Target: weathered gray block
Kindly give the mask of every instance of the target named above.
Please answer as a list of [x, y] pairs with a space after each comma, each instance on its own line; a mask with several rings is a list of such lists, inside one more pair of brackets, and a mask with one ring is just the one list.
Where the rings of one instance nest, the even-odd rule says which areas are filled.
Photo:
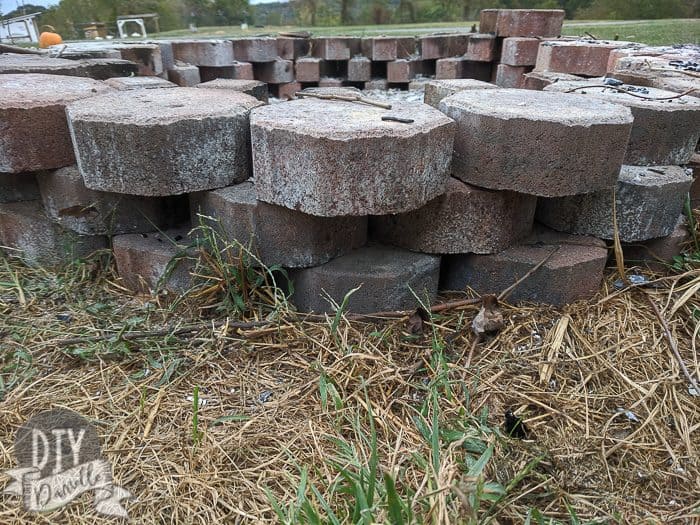
[[233, 47], [230, 41], [224, 40], [172, 40], [172, 46], [173, 54], [176, 61], [179, 61], [193, 65], [214, 67], [229, 66], [233, 64], [234, 60], [234, 56]]
[[310, 42], [308, 37], [293, 37], [279, 36], [276, 38], [277, 48], [277, 54], [280, 58], [288, 60], [295, 60], [308, 54], [310, 49]]
[[246, 180], [250, 175], [249, 111], [263, 103], [252, 97], [235, 91], [179, 88], [125, 92], [102, 96], [89, 103], [75, 103], [69, 106], [67, 111], [79, 168], [87, 187], [96, 190], [146, 196], [165, 196], [223, 187]]
[[371, 61], [365, 57], [354, 57], [348, 61], [348, 70], [347, 75], [348, 81], [355, 82], [369, 82], [371, 78]]
[[[80, 60], [71, 60], [24, 54], [2, 53], [0, 57], [0, 74], [45, 74], [84, 77], [102, 80], [113, 77], [134, 75], [138, 73], [139, 69], [138, 65], [132, 61], [110, 58], [100, 58]], [[117, 51], [115, 56], [122, 56]]]
[[296, 80], [300, 82], [319, 82], [321, 75], [321, 59], [314, 57], [301, 57], [295, 63], [295, 70]]
[[[640, 167], [624, 166], [620, 172], [615, 192], [618, 229], [621, 241], [626, 242], [642, 241], [671, 234], [675, 227], [686, 197], [692, 183], [692, 179], [683, 168], [674, 166]], [[612, 240], [614, 235], [612, 208], [613, 202], [613, 190], [605, 190], [588, 194], [554, 199], [540, 199], [538, 203], [537, 220], [557, 230], [571, 233], [592, 235], [605, 239]]]
[[559, 306], [592, 297], [600, 288], [607, 259], [607, 250], [604, 242], [594, 238], [562, 234], [538, 227], [529, 239], [500, 253], [491, 255], [450, 255], [443, 258], [440, 288], [444, 290], [462, 290], [469, 287], [481, 294], [498, 294], [517, 281], [556, 250], [546, 263], [517, 287], [507, 300], [514, 303], [522, 301], [551, 304]]
[[77, 259], [86, 257], [96, 251], [108, 247], [108, 239], [104, 236], [90, 236], [80, 235], [65, 229], [50, 220], [46, 215], [40, 201], [28, 201], [0, 204], [0, 247], [4, 247], [4, 251], [9, 254], [21, 257], [24, 261], [31, 265], [54, 267], [68, 264]]
[[236, 60], [255, 63], [275, 61], [278, 57], [278, 39], [271, 37], [252, 37], [248, 38], [237, 38], [233, 40], [233, 50]]
[[90, 79], [68, 76], [36, 74], [0, 74], [0, 173], [18, 173], [51, 169], [73, 164], [75, 160], [65, 113], [65, 106], [71, 102], [111, 91], [110, 87], [101, 82]]
[[326, 298], [330, 296], [339, 306], [343, 301], [344, 296], [354, 288], [361, 287], [349, 298], [347, 311], [354, 313], [368, 313], [380, 311], [413, 309], [419, 304], [413, 294], [414, 292], [422, 301], [432, 302], [436, 297], [439, 274], [440, 257], [415, 253], [395, 248], [374, 245], [365, 247], [331, 261], [321, 266], [289, 272], [294, 284], [294, 293], [291, 300], [301, 312], [332, 312], [333, 308]]
[[0, 173], [0, 203], [18, 202], [23, 201], [38, 200], [40, 196], [35, 174], [33, 173], [22, 173], [16, 174], [4, 173]]
[[534, 66], [536, 62], [540, 40], [537, 38], [512, 37], [503, 39], [501, 51], [500, 62], [507, 65], [514, 66]]
[[177, 293], [188, 290], [192, 283], [192, 271], [196, 262], [189, 248], [190, 242], [187, 229], [175, 229], [160, 232], [120, 235], [112, 238], [113, 250], [118, 272], [125, 286], [134, 291], [147, 293], [163, 289]]
[[441, 100], [447, 97], [464, 90], [481, 89], [497, 89], [497, 86], [487, 82], [471, 79], [455, 79], [451, 80], [436, 80], [428, 82], [425, 87], [424, 102], [438, 109]]
[[182, 87], [193, 87], [201, 82], [200, 70], [197, 66], [179, 63], [173, 66], [173, 68], [168, 70], [168, 76], [171, 81]]
[[441, 100], [439, 109], [456, 121], [458, 127], [454, 142], [453, 176], [471, 184], [492, 189], [504, 189], [540, 196], [560, 196], [580, 194], [613, 187], [617, 179], [633, 122], [629, 108], [577, 95], [510, 89], [485, 89], [463, 91]]
[[251, 96], [263, 102], [268, 103], [268, 87], [266, 83], [254, 80], [220, 79], [210, 81], [202, 83], [196, 86], [197, 88], [212, 89], [222, 89], [240, 92]]
[[673, 262], [673, 258], [682, 253], [684, 244], [689, 240], [690, 236], [688, 229], [685, 223], [684, 217], [680, 217], [672, 233], [669, 236], [652, 239], [638, 243], [623, 243], [622, 247], [626, 265], [642, 265], [656, 271], [661, 271], [669, 267], [667, 266]]
[[[386, 214], [416, 209], [443, 192], [449, 175], [454, 127], [452, 121], [433, 108], [423, 104], [396, 103], [392, 110], [348, 102], [304, 99], [254, 109], [251, 115], [251, 131], [255, 183], [259, 199], [310, 214], [324, 216]], [[410, 124], [380, 120], [387, 115], [412, 118], [414, 122]]]
[[[544, 91], [553, 91], [566, 92], [576, 88], [576, 94], [627, 106], [631, 110], [634, 120], [624, 163], [628, 165], [677, 165], [687, 163], [691, 158], [700, 139], [700, 99], [692, 97], [685, 97], [666, 100], [649, 100], [636, 97], [637, 93], [628, 94], [617, 90], [592, 86], [601, 85], [600, 81], [595, 80], [589, 81], [584, 80], [575, 82], [558, 82], [545, 87]], [[647, 87], [648, 93], [643, 93], [643, 97], [660, 98], [675, 97], [676, 93]], [[622, 85], [622, 89], [631, 87]]]
[[108, 79], [104, 82], [111, 87], [120, 91], [127, 91], [135, 89], [173, 88], [178, 86], [177, 84], [156, 76], [137, 76], [133, 77], [117, 77]]
[[[250, 245], [251, 251], [267, 266], [277, 265], [289, 268], [307, 267], [322, 264], [365, 244], [367, 233], [367, 217], [317, 217], [257, 200], [254, 185], [249, 181], [219, 190], [191, 194], [192, 224], [198, 224], [200, 214], [204, 221], [222, 232], [225, 240], [236, 241], [245, 246]], [[215, 219], [210, 221], [204, 217]]]
[[480, 13], [480, 31], [494, 33], [500, 37], [555, 37], [560, 35], [566, 11], [557, 9], [483, 9]]
[[178, 197], [140, 197], [108, 192], [93, 191], [85, 187], [77, 166], [71, 166], [54, 171], [39, 173], [37, 178], [46, 214], [63, 227], [81, 234], [92, 235], [110, 235], [151, 231], [155, 228], [164, 229], [186, 221], [188, 217], [188, 202]]
[[277, 59], [273, 61], [262, 63], [254, 63], [255, 79], [272, 84], [279, 84], [292, 82], [295, 80], [294, 71], [294, 65], [293, 61]]
[[322, 58], [326, 60], [349, 60], [351, 57], [360, 52], [361, 42], [361, 38], [357, 37], [315, 37], [311, 39], [311, 54], [316, 57]]
[[401, 214], [371, 217], [371, 231], [379, 242], [394, 245], [421, 252], [441, 254], [464, 253], [479, 253], [483, 254], [499, 252], [521, 240], [531, 233], [537, 201], [536, 197], [512, 192], [486, 190], [467, 185], [451, 177], [445, 193], [435, 198], [419, 209]]

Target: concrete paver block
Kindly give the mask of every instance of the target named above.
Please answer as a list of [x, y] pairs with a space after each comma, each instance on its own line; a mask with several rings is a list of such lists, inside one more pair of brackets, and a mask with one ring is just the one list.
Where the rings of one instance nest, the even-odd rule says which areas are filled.
[[348, 66], [347, 75], [348, 81], [355, 82], [368, 82], [371, 78], [371, 69], [372, 61], [365, 57], [354, 57], [348, 61]]
[[0, 247], [5, 247], [5, 253], [18, 256], [31, 265], [50, 267], [56, 267], [68, 264], [79, 258], [83, 258], [98, 250], [106, 248], [108, 244], [107, 236], [91, 236], [81, 235], [65, 229], [50, 220], [46, 215], [40, 201], [26, 201], [0, 204]]
[[75, 160], [65, 113], [65, 106], [71, 102], [111, 91], [110, 87], [99, 81], [78, 77], [36, 74], [0, 74], [0, 173], [18, 173], [51, 169], [73, 164]]
[[640, 265], [645, 266], [654, 271], [662, 271], [668, 269], [668, 265], [673, 262], [673, 258], [681, 254], [685, 243], [691, 238], [683, 216], [678, 221], [674, 230], [670, 235], [637, 243], [623, 243], [622, 248], [626, 265]]
[[268, 103], [268, 87], [266, 83], [260, 81], [252, 80], [226, 79], [218, 79], [202, 83], [195, 87], [202, 89], [220, 89], [240, 92], [251, 96], [263, 102]]
[[[638, 167], [624, 165], [620, 172], [615, 192], [618, 229], [621, 241], [626, 242], [642, 241], [671, 234], [681, 213], [686, 196], [693, 181], [683, 168], [674, 166]], [[604, 190], [583, 195], [552, 199], [539, 199], [537, 217], [539, 221], [557, 230], [571, 233], [592, 235], [612, 241], [614, 232], [612, 211], [613, 205], [613, 190]]]
[[525, 88], [525, 75], [533, 69], [529, 66], [512, 66], [504, 64], [499, 64], [496, 69], [496, 83], [498, 87], [505, 88]]
[[556, 37], [560, 35], [566, 11], [557, 9], [485, 9], [481, 11], [480, 31], [486, 33], [494, 33], [500, 37]]
[[0, 173], [0, 203], [4, 203], [25, 201], [38, 200], [40, 196], [35, 174], [33, 173], [20, 173], [16, 174], [6, 173]]
[[258, 63], [271, 62], [278, 59], [278, 42], [277, 38], [271, 37], [252, 37], [248, 38], [239, 38], [233, 39], [233, 53], [236, 60], [247, 62]]
[[303, 37], [295, 37], [277, 36], [277, 53], [280, 58], [287, 60], [295, 60], [308, 54], [310, 49], [310, 43], [309, 38]]
[[253, 67], [256, 80], [258, 80], [272, 84], [280, 84], [292, 82], [295, 80], [294, 71], [294, 63], [288, 60], [276, 59], [277, 60], [261, 63], [254, 63]]
[[418, 40], [421, 60], [431, 60], [462, 55], [467, 52], [470, 36], [470, 34], [442, 34], [440, 35], [429, 35], [421, 36]]
[[177, 84], [156, 76], [137, 76], [133, 77], [117, 77], [108, 79], [104, 82], [109, 86], [120, 91], [126, 91], [136, 89], [174, 88], [172, 87], [177, 87]]
[[525, 89], [542, 91], [547, 86], [560, 81], [575, 81], [584, 80], [584, 78], [579, 76], [563, 73], [544, 71], [533, 71], [523, 75], [525, 76], [523, 87]]
[[485, 190], [468, 185], [454, 178], [450, 178], [446, 192], [417, 210], [395, 215], [376, 216], [371, 219], [371, 230], [378, 241], [420, 252], [440, 254], [465, 253], [497, 253], [525, 238], [532, 230], [537, 197], [505, 191]]
[[[666, 100], [650, 100], [637, 97], [637, 92], [625, 93], [614, 89], [602, 87], [591, 87], [603, 85], [601, 81], [583, 81], [574, 82], [558, 82], [546, 87], [545, 91], [567, 92], [576, 89], [575, 93], [584, 96], [588, 96], [629, 107], [634, 118], [631, 134], [624, 163], [630, 165], [675, 165], [686, 164], [693, 154], [700, 138], [700, 99], [685, 97]], [[647, 87], [647, 92], [642, 96], [660, 99], [674, 97], [675, 93]], [[633, 86], [621, 85], [620, 89], [633, 89]]]
[[[139, 68], [137, 64], [130, 61], [118, 59], [95, 59], [75, 60], [23, 54], [4, 53], [0, 55], [0, 74], [22, 74], [31, 73], [86, 77], [101, 80], [118, 76], [128, 76], [138, 74]], [[118, 52], [116, 56], [121, 56]]]
[[291, 300], [301, 312], [332, 312], [333, 308], [325, 297], [330, 296], [339, 306], [343, 301], [344, 296], [354, 288], [360, 287], [348, 300], [347, 311], [354, 313], [367, 313], [390, 310], [408, 310], [416, 308], [419, 304], [412, 293], [414, 293], [422, 300], [432, 302], [436, 297], [439, 274], [440, 258], [436, 256], [415, 253], [396, 248], [375, 245], [362, 248], [317, 267], [289, 272], [294, 284], [294, 293]]
[[186, 201], [179, 197], [140, 197], [113, 193], [94, 191], [86, 188], [76, 166], [69, 166], [55, 171], [43, 172], [37, 175], [40, 192], [46, 213], [51, 219], [67, 229], [86, 235], [110, 235], [151, 231], [155, 228], [164, 229], [186, 221], [188, 217], [188, 206]]
[[580, 194], [613, 187], [617, 179], [625, 152], [632, 123], [631, 111], [626, 107], [577, 95], [514, 89], [464, 90], [440, 101], [440, 110], [457, 122], [453, 163], [453, 176], [473, 185], [493, 189], [506, 189], [522, 193], [550, 197]]
[[159, 232], [119, 235], [112, 238], [113, 250], [118, 272], [125, 286], [132, 291], [146, 293], [163, 289], [179, 293], [188, 290], [192, 284], [192, 271], [196, 263], [189, 249], [190, 241], [187, 229], [173, 229]]
[[490, 83], [473, 79], [455, 79], [451, 80], [436, 80], [428, 82], [425, 87], [424, 102], [438, 109], [440, 101], [444, 98], [464, 90], [481, 89], [497, 89], [497, 86]]
[[688, 167], [691, 170], [694, 181], [691, 187], [690, 192], [691, 207], [694, 208], [700, 207], [700, 153], [695, 153], [691, 158]]
[[539, 38], [514, 37], [503, 39], [500, 58], [500, 63], [512, 66], [534, 66], [536, 62], [540, 42]]
[[176, 89], [144, 90], [103, 95], [89, 103], [72, 103], [67, 110], [71, 132], [80, 171], [87, 187], [96, 190], [146, 196], [167, 196], [227, 186], [247, 179], [250, 174], [249, 114], [251, 109], [264, 104], [249, 95], [233, 91], [180, 88]]
[[476, 33], [471, 35], [468, 41], [468, 48], [464, 57], [468, 60], [482, 62], [491, 62], [497, 58], [497, 40], [494, 35], [485, 33]]
[[319, 82], [321, 75], [321, 59], [313, 57], [301, 57], [295, 63], [295, 70], [296, 80], [299, 82]]
[[[200, 214], [204, 221], [220, 231], [227, 241], [237, 241], [244, 246], [250, 246], [253, 253], [267, 266], [278, 265], [289, 268], [316, 266], [344, 254], [365, 244], [367, 233], [367, 217], [317, 217], [257, 200], [253, 182], [244, 182], [237, 185], [217, 190], [191, 194], [192, 224], [198, 224]], [[214, 222], [203, 218], [212, 217]]]
[[409, 83], [420, 71], [421, 61], [410, 59], [398, 59], [398, 60], [387, 62], [387, 81], [390, 83]]
[[535, 69], [539, 71], [553, 71], [592, 77], [602, 76], [606, 74], [608, 61], [610, 53], [613, 49], [633, 46], [631, 42], [595, 40], [553, 40], [540, 42]]
[[498, 294], [513, 284], [554, 252], [547, 262], [517, 287], [507, 300], [513, 303], [524, 301], [560, 306], [591, 297], [600, 289], [608, 253], [604, 242], [591, 237], [568, 235], [538, 227], [530, 238], [518, 245], [493, 255], [478, 255], [470, 254], [444, 256], [440, 287], [445, 290], [463, 290], [469, 286], [481, 294]]
[[[443, 192], [449, 175], [454, 127], [453, 122], [435, 109], [420, 103], [395, 103], [392, 110], [349, 102], [304, 99], [255, 109], [251, 114], [251, 124], [254, 176], [259, 199], [314, 215], [326, 216], [382, 214], [395, 213], [417, 208]], [[411, 124], [382, 120], [383, 115], [413, 119]]]
[[321, 58], [327, 60], [337, 60], [341, 61], [348, 60], [360, 52], [361, 46], [361, 38], [357, 37], [315, 37], [311, 39], [311, 54], [315, 57]]
[[200, 69], [196, 66], [179, 63], [174, 65], [172, 69], [168, 70], [168, 78], [180, 87], [192, 87], [202, 82], [201, 79]]
[[172, 40], [172, 46], [174, 59], [191, 65], [215, 67], [228, 66], [232, 65], [234, 61], [234, 54], [233, 47], [230, 41], [226, 40]]
[[298, 82], [290, 82], [276, 85], [277, 89], [277, 98], [284, 100], [290, 100], [295, 98], [296, 93], [302, 90], [302, 85]]

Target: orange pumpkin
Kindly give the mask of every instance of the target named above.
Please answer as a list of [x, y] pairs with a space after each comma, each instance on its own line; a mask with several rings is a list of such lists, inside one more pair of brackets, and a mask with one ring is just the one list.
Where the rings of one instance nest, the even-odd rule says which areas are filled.
[[55, 33], [55, 29], [51, 26], [42, 26], [42, 29], [47, 29], [41, 33], [39, 39], [39, 47], [43, 49], [47, 48], [53, 45], [62, 44], [63, 42], [62, 38], [59, 34]]

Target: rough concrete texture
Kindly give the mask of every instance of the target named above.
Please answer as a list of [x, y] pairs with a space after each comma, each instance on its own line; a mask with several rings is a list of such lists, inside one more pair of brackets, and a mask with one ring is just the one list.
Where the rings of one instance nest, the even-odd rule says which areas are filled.
[[54, 267], [67, 264], [79, 258], [83, 258], [97, 250], [108, 247], [108, 239], [104, 236], [90, 236], [80, 235], [65, 229], [50, 220], [46, 215], [40, 201], [26, 201], [0, 204], [0, 246], [5, 253], [19, 256], [29, 264], [39, 266]]
[[371, 78], [371, 67], [372, 63], [367, 57], [354, 57], [348, 61], [347, 79], [351, 82], [368, 82]]
[[415, 53], [416, 49], [415, 39], [412, 37], [400, 37], [378, 36], [374, 37], [362, 38], [361, 43], [361, 48], [362, 54], [370, 60], [375, 61], [390, 61], [402, 58], [406, 58]]
[[253, 65], [248, 62], [241, 62], [235, 61], [233, 65], [229, 66], [215, 67], [208, 67], [202, 66], [198, 67], [201, 80], [201, 82], [208, 82], [219, 79], [252, 80], [254, 80], [254, 74]]
[[0, 173], [17, 173], [56, 168], [75, 163], [64, 107], [71, 102], [111, 91], [110, 87], [99, 81], [85, 78], [38, 74], [0, 74]]
[[[676, 165], [688, 163], [700, 138], [700, 100], [689, 97], [676, 98], [668, 100], [650, 100], [638, 97], [636, 92], [627, 93], [617, 90], [634, 88], [627, 85], [620, 86], [616, 89], [599, 87], [602, 83], [596, 80], [592, 81], [582, 81], [573, 82], [558, 82], [546, 87], [544, 91], [554, 91], [565, 92], [576, 89], [575, 93], [584, 96], [588, 96], [629, 107], [634, 118], [631, 134], [624, 163], [630, 165]], [[648, 88], [648, 93], [643, 93], [644, 97], [660, 99], [677, 96], [672, 92]]]
[[500, 63], [513, 66], [535, 66], [540, 42], [539, 38], [514, 37], [503, 39], [501, 50]]
[[343, 79], [334, 77], [322, 76], [318, 83], [318, 88], [322, 88], [343, 89]]
[[295, 60], [308, 54], [310, 49], [310, 42], [308, 38], [298, 37], [288, 37], [278, 36], [276, 40], [277, 42], [277, 53], [280, 58], [288, 60]]
[[420, 71], [421, 61], [410, 59], [398, 59], [398, 60], [387, 62], [387, 79], [388, 83], [409, 83]]
[[24, 201], [37, 200], [40, 196], [35, 174], [31, 173], [21, 173], [17, 174], [5, 173], [0, 173], [0, 203], [4, 203]]
[[445, 290], [462, 290], [469, 287], [481, 294], [497, 294], [508, 288], [554, 252], [543, 265], [515, 289], [507, 300], [512, 303], [525, 301], [560, 306], [592, 297], [600, 288], [608, 253], [604, 242], [591, 237], [562, 234], [538, 227], [525, 242], [493, 255], [452, 255], [444, 257], [440, 287]]
[[[670, 235], [638, 243], [623, 243], [622, 247], [626, 265], [643, 265], [655, 271], [662, 271], [668, 268], [668, 264], [672, 263], [674, 257], [678, 255], [683, 251], [683, 247], [690, 237], [684, 218], [680, 217], [673, 231]], [[614, 257], [612, 253], [610, 258]]]
[[327, 60], [348, 60], [356, 54], [360, 54], [361, 40], [359, 37], [316, 37], [311, 39], [311, 55]]
[[55, 171], [43, 172], [37, 175], [39, 187], [46, 214], [54, 221], [69, 230], [88, 235], [109, 235], [152, 231], [154, 228], [163, 229], [185, 222], [188, 218], [186, 201], [179, 197], [140, 197], [113, 193], [94, 191], [86, 188], [76, 166], [69, 166]]
[[172, 88], [178, 85], [174, 83], [159, 77], [151, 76], [136, 76], [134, 77], [119, 77], [107, 79], [104, 83], [109, 86], [120, 91], [126, 91], [136, 89]]
[[302, 93], [318, 94], [325, 95], [350, 96], [363, 96], [362, 91], [354, 87], [348, 86], [343, 87], [335, 85], [329, 86], [319, 86], [317, 87], [311, 87], [303, 89]]
[[463, 72], [462, 74], [464, 58], [460, 57], [450, 57], [436, 60], [436, 67], [435, 78], [439, 80], [458, 79], [463, 77]]
[[253, 67], [256, 80], [259, 80], [271, 84], [279, 84], [292, 82], [295, 80], [294, 73], [294, 62], [287, 60], [277, 59], [273, 61], [262, 63], [254, 63]]
[[69, 60], [65, 59], [23, 54], [0, 53], [0, 74], [20, 74], [31, 73], [86, 77], [101, 80], [113, 77], [134, 75], [138, 73], [139, 67], [134, 62], [118, 59], [101, 59]]
[[298, 59], [295, 64], [295, 68], [296, 80], [300, 82], [319, 82], [321, 75], [321, 59], [314, 57], [304, 57]]
[[627, 47], [635, 44], [628, 42], [585, 39], [587, 40], [567, 40], [545, 41], [540, 44], [535, 67], [536, 71], [553, 71], [591, 77], [606, 75], [608, 61], [610, 53], [613, 49]]
[[280, 84], [276, 85], [277, 89], [277, 98], [284, 100], [290, 100], [295, 98], [296, 93], [302, 90], [302, 85], [298, 82], [293, 82], [289, 83]]
[[191, 272], [196, 263], [188, 248], [190, 242], [187, 229], [175, 229], [159, 232], [119, 235], [112, 238], [113, 250], [118, 272], [123, 284], [132, 291], [147, 293], [163, 289], [178, 293], [184, 292], [191, 287], [192, 281]]
[[246, 182], [233, 186], [213, 191], [191, 194], [192, 224], [199, 224], [198, 214], [204, 217], [212, 217], [214, 221], [204, 220], [220, 231], [227, 241], [237, 241], [244, 246], [248, 246], [265, 266], [277, 265], [289, 268], [301, 268], [319, 265], [365, 244], [367, 235], [367, 217], [317, 217], [257, 200], [253, 183]]
[[[675, 227], [693, 178], [682, 168], [674, 166], [639, 167], [623, 166], [615, 191], [615, 199], [618, 231], [622, 242], [636, 242], [669, 235]], [[612, 240], [614, 235], [613, 220], [613, 190], [606, 190], [582, 195], [553, 199], [539, 199], [537, 211], [537, 220], [557, 230], [578, 234], [594, 235], [604, 239]]]
[[452, 175], [473, 185], [493, 189], [506, 189], [522, 193], [548, 197], [574, 195], [613, 187], [617, 179], [629, 137], [632, 121], [631, 111], [626, 107], [577, 95], [514, 89], [486, 89], [462, 91], [442, 100], [438, 108], [457, 122]]
[[491, 62], [497, 58], [497, 40], [494, 35], [485, 33], [476, 33], [470, 35], [468, 42], [468, 48], [464, 57], [468, 60], [482, 62]]
[[175, 89], [144, 90], [103, 95], [94, 100], [73, 103], [66, 109], [79, 168], [87, 187], [96, 190], [144, 196], [166, 196], [227, 186], [247, 179], [250, 175], [249, 112], [253, 108], [264, 104], [249, 95], [233, 91], [179, 88]]
[[370, 225], [373, 235], [379, 242], [398, 246], [420, 252], [440, 254], [467, 253], [478, 253], [485, 254], [499, 252], [521, 240], [531, 232], [536, 208], [536, 197], [505, 191], [485, 190], [468, 185], [454, 178], [449, 179], [445, 193], [435, 198], [419, 209], [400, 214], [372, 217]]
[[388, 83], [386, 79], [380, 78], [374, 78], [364, 84], [364, 90], [388, 90]]
[[201, 82], [200, 69], [196, 66], [179, 63], [174, 65], [172, 69], [168, 70], [168, 76], [171, 81], [182, 87], [191, 87], [195, 86]]
[[[449, 175], [454, 129], [454, 123], [435, 109], [421, 103], [395, 103], [391, 110], [348, 102], [305, 99], [257, 108], [251, 114], [251, 126], [254, 175], [259, 199], [314, 215], [325, 216], [387, 214], [416, 209], [443, 192]], [[383, 115], [414, 119], [410, 124], [382, 120]]]
[[428, 82], [425, 87], [424, 102], [438, 109], [440, 101], [445, 98], [461, 91], [477, 89], [497, 89], [497, 86], [490, 83], [472, 79], [455, 79], [451, 80], [436, 80]]
[[390, 310], [408, 310], [416, 308], [419, 304], [413, 293], [426, 302], [432, 302], [436, 298], [440, 264], [440, 258], [436, 256], [421, 254], [390, 247], [374, 245], [362, 248], [317, 267], [289, 272], [294, 284], [294, 293], [291, 300], [301, 312], [332, 312], [334, 309], [328, 299], [329, 295], [339, 306], [343, 301], [345, 295], [353, 289], [361, 287], [350, 296], [346, 310], [353, 313], [368, 313]]
[[524, 79], [523, 88], [525, 89], [542, 91], [547, 86], [560, 81], [574, 81], [583, 80], [583, 77], [563, 73], [543, 71], [533, 71], [524, 75]]
[[217, 79], [208, 82], [202, 83], [196, 86], [197, 88], [208, 89], [220, 89], [240, 92], [251, 96], [263, 102], [268, 103], [268, 87], [266, 83], [254, 80], [222, 79]]
[[525, 79], [524, 75], [532, 70], [532, 67], [528, 66], [512, 66], [505, 64], [499, 64], [496, 69], [496, 83], [498, 87], [505, 88], [525, 88]]
[[700, 153], [695, 153], [691, 158], [688, 167], [691, 171], [694, 181], [689, 192], [690, 194], [691, 205], [694, 209], [700, 207]]
[[494, 33], [500, 37], [556, 37], [560, 35], [566, 11], [555, 9], [483, 9], [480, 14], [480, 32], [485, 33]]
[[249, 38], [237, 38], [233, 40], [233, 53], [236, 60], [255, 63], [270, 62], [278, 59], [278, 40], [273, 37], [253, 37]]
[[431, 35], [421, 36], [418, 41], [421, 60], [430, 60], [462, 55], [467, 52], [470, 36], [470, 34], [442, 34], [440, 35]]
[[[172, 46], [173, 54], [175, 60], [193, 65], [214, 67], [229, 66], [233, 64], [234, 60], [234, 53], [231, 41], [223, 40], [172, 40]], [[236, 58], [246, 60], [237, 56]]]

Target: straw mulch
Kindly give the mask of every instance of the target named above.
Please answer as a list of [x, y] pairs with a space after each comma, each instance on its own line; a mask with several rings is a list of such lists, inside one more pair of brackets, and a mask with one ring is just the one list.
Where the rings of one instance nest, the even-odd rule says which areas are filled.
[[[296, 492], [305, 477], [344, 522], [352, 497], [338, 490], [340, 465], [352, 470], [371, 461], [372, 423], [376, 433], [380, 480], [385, 472], [395, 478], [398, 493], [412, 508], [414, 522], [451, 523], [521, 523], [534, 512], [569, 524], [572, 520], [629, 523], [691, 523], [700, 521], [700, 397], [691, 390], [648, 297], [658, 306], [690, 374], [699, 379], [700, 269], [647, 276], [655, 281], [642, 288], [615, 289], [613, 268], [596, 298], [561, 309], [502, 305], [506, 325], [497, 335], [474, 344], [471, 322], [480, 306], [465, 306], [441, 312], [422, 325], [414, 318], [348, 320], [300, 319], [282, 308], [270, 325], [239, 330], [197, 302], [170, 304], [162, 298], [126, 295], [111, 272], [91, 263], [59, 276], [0, 259], [0, 346], [3, 360], [0, 407], [0, 471], [16, 466], [12, 448], [14, 433], [31, 415], [52, 407], [66, 407], [94, 421], [117, 483], [135, 496], [127, 505], [131, 520], [138, 523], [200, 523], [279, 522], [268, 494], [287, 507], [307, 498], [324, 516], [322, 506], [307, 485], [302, 496]], [[13, 496], [0, 497], [0, 523], [101, 523], [87, 494], [78, 501], [47, 516], [28, 515]], [[507, 408], [523, 418], [529, 434], [525, 440], [506, 437], [502, 427]], [[481, 479], [499, 484], [508, 491], [497, 503], [474, 497]], [[478, 479], [465, 473], [480, 453], [469, 448], [493, 445], [494, 452]], [[125, 339], [114, 334], [175, 328], [194, 325], [192, 332]], [[198, 438], [193, 434], [193, 387], [199, 386]], [[96, 335], [105, 340], [63, 344], [66, 338]], [[373, 520], [392, 522], [387, 510], [378, 504]], [[427, 440], [424, 429], [438, 423], [440, 439]], [[263, 310], [251, 310], [247, 319], [261, 319]]]

